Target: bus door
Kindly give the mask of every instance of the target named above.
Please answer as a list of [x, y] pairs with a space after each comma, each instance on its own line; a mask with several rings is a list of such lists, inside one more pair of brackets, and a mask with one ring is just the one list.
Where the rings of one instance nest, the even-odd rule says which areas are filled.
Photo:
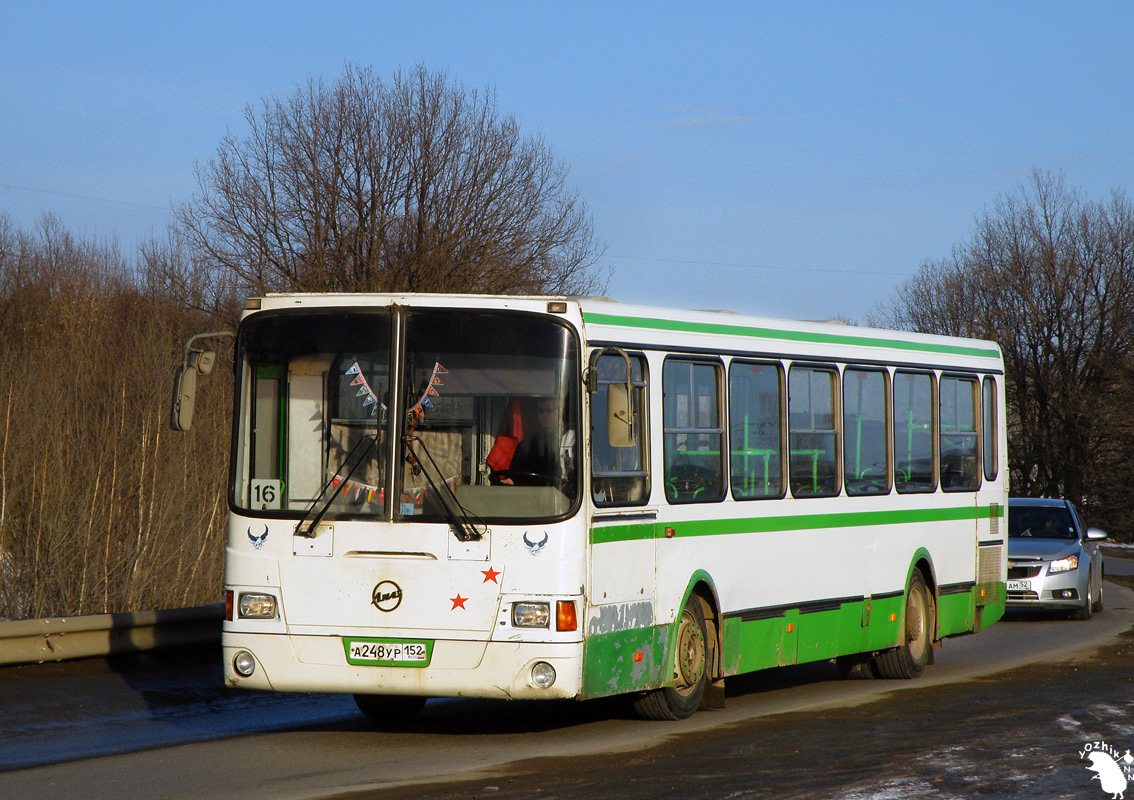
[[[591, 549], [588, 593], [590, 602], [586, 633], [591, 654], [599, 650], [603, 641], [632, 645], [630, 652], [655, 650], [656, 540], [662, 533], [657, 520], [657, 508], [649, 506], [650, 486], [648, 451], [649, 430], [646, 403], [647, 374], [645, 357], [611, 347], [591, 354], [588, 379], [590, 398], [590, 497], [593, 509], [590, 537]], [[622, 671], [612, 664], [616, 686], [589, 689], [588, 694], [611, 693], [607, 690], [629, 691], [655, 671], [656, 666], [647, 658]]]

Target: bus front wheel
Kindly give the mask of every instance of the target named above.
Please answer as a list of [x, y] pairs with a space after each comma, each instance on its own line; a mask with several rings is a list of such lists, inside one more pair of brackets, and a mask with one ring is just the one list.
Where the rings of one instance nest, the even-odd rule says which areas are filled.
[[708, 679], [709, 646], [704, 615], [700, 600], [695, 596], [690, 596], [681, 614], [678, 625], [675, 650], [673, 686], [662, 687], [640, 696], [634, 700], [634, 709], [641, 718], [654, 720], [677, 720], [689, 717], [700, 707]]
[[901, 643], [898, 647], [879, 654], [874, 661], [875, 672], [881, 677], [906, 679], [919, 677], [930, 660], [933, 638], [936, 627], [936, 611], [934, 599], [921, 572], [915, 569], [906, 593]]

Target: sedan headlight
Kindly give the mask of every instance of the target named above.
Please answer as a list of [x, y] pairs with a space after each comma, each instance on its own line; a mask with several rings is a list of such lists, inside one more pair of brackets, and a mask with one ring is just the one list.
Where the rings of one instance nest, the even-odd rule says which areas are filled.
[[1071, 571], [1077, 569], [1078, 565], [1078, 556], [1073, 555], [1068, 557], [1050, 562], [1048, 570], [1049, 574]]
[[275, 619], [277, 614], [277, 601], [273, 595], [260, 593], [240, 593], [238, 607], [239, 619]]

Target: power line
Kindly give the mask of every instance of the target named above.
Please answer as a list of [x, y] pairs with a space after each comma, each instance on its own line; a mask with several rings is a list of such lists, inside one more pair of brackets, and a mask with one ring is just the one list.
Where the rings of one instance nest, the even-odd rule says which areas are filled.
[[640, 257], [617, 255], [611, 255], [608, 257], [619, 259], [714, 267], [788, 271], [839, 274], [854, 274], [878, 276], [892, 276], [908, 278], [915, 277], [912, 273], [900, 272], [821, 268], [777, 266], [739, 263]]
[[[732, 268], [837, 274], [853, 274], [877, 276], [914, 277], [912, 273], [871, 270], [841, 269], [781, 266], [741, 263], [674, 259], [615, 255], [608, 256], [618, 259], [725, 268]], [[0, 183], [0, 188], [34, 192], [99, 202], [105, 202], [166, 211], [171, 209], [167, 206], [159, 206], [151, 204], [85, 195]]]
[[167, 211], [171, 208], [167, 206], [158, 206], [153, 204], [141, 203], [130, 201], [76, 194], [37, 188], [0, 183], [0, 188], [42, 193], [78, 199], [89, 200], [99, 202], [113, 203], [138, 207], [143, 208], [148, 208]]

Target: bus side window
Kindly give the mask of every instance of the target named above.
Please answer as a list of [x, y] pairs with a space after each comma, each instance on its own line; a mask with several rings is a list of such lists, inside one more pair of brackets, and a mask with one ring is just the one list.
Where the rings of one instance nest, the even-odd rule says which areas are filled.
[[789, 372], [789, 452], [790, 486], [794, 497], [832, 496], [839, 494], [839, 484], [836, 419], [837, 371], [832, 368], [793, 365]]
[[996, 391], [994, 379], [986, 376], [983, 380], [982, 393], [982, 413], [981, 418], [983, 443], [982, 448], [984, 471], [984, 478], [989, 481], [995, 480], [998, 473], [998, 466], [997, 433], [998, 429]]
[[888, 423], [888, 385], [887, 374], [884, 370], [847, 367], [843, 374], [844, 485], [848, 495], [886, 494], [890, 491], [891, 471], [889, 460]]
[[934, 407], [933, 398], [934, 378], [931, 373], [918, 373], [899, 371], [894, 374], [893, 387], [893, 436], [895, 456], [894, 480], [897, 490], [902, 493], [933, 492], [936, 488], [936, 478], [933, 435], [934, 423]]
[[701, 362], [685, 359], [671, 358], [666, 360], [663, 369], [664, 404], [663, 409], [665, 480], [665, 493], [668, 501], [672, 503], [720, 501], [724, 496], [724, 432], [721, 409], [721, 366], [719, 362]]
[[940, 381], [939, 404], [940, 431], [939, 438], [939, 465], [942, 488], [948, 491], [976, 490], [980, 484], [980, 472], [977, 420], [979, 416], [978, 384], [975, 377], [963, 377], [943, 376]]
[[608, 387], [615, 384], [625, 385], [626, 379], [626, 361], [618, 354], [604, 354], [597, 359], [596, 365], [598, 390], [591, 395], [591, 483], [592, 499], [596, 506], [636, 505], [647, 503], [650, 493], [650, 478], [648, 468], [649, 417], [646, 402], [647, 376], [644, 356], [629, 354], [632, 390], [630, 401], [630, 410], [635, 419], [637, 443], [628, 447], [611, 446], [608, 428], [607, 405]]
[[784, 381], [782, 367], [777, 363], [761, 363], [732, 360], [729, 370], [730, 483], [733, 498], [739, 500], [782, 497], [784, 492], [783, 467], [783, 397]]

